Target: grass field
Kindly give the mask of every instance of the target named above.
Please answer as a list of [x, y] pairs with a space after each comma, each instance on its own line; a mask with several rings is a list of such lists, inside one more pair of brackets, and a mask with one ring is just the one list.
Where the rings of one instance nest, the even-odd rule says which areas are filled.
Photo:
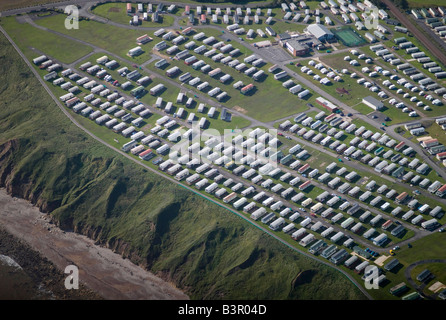
[[[230, 108], [236, 108], [247, 115], [266, 122], [282, 118], [302, 111], [307, 109], [306, 104], [308, 101], [298, 99], [295, 95], [289, 94], [286, 89], [281, 86], [282, 82], [275, 80], [273, 76], [267, 70], [270, 65], [268, 64], [260, 68], [268, 75], [264, 79], [258, 82], [228, 66], [214, 61], [210, 58], [199, 55], [198, 58], [206, 62], [214, 69], [218, 67], [225, 73], [229, 74], [234, 78], [231, 82], [225, 85], [219, 82], [218, 78], [215, 79], [205, 75], [199, 71], [187, 66], [181, 61], [177, 61], [173, 59], [169, 59], [170, 66], [178, 66], [182, 72], [190, 72], [194, 76], [198, 76], [203, 81], [207, 81], [213, 87], [218, 87], [227, 92], [230, 97], [224, 104]], [[232, 87], [232, 84], [240, 80], [246, 85], [252, 82], [256, 87], [256, 91], [250, 95], [243, 95], [237, 90]], [[234, 48], [239, 48], [242, 54], [235, 58], [241, 61], [253, 52], [240, 45], [231, 42]], [[222, 33], [212, 29], [201, 29], [208, 36], [214, 36], [218, 39]], [[280, 100], [277, 100], [277, 95], [270, 92], [284, 92]], [[159, 72], [152, 63], [147, 66], [154, 72]], [[178, 47], [183, 50], [183, 44]], [[191, 88], [188, 84], [184, 86]]]
[[[332, 79], [330, 85], [323, 85], [311, 76], [300, 72], [301, 75], [305, 77], [316, 85], [322, 87], [324, 91], [350, 106], [354, 106], [361, 102], [363, 97], [370, 95], [371, 96], [377, 97], [377, 94], [372, 92], [363, 86], [356, 83], [356, 79], [350, 77], [350, 75], [341, 75], [342, 80], [341, 82], [337, 82]], [[343, 60], [345, 53], [338, 53], [340, 54], [326, 55], [318, 60], [339, 73], [342, 69], [347, 68], [351, 73], [353, 71], [350, 65]], [[310, 67], [314, 73], [318, 75], [322, 78], [326, 76], [314, 67]], [[301, 62], [303, 66], [308, 66], [309, 59]], [[349, 93], [339, 93], [345, 90]], [[339, 92], [338, 90], [343, 90]]]
[[[126, 3], [106, 3], [104, 4], [100, 4], [94, 8], [93, 7], [92, 13], [118, 23], [128, 25], [132, 17], [127, 14], [126, 9]], [[133, 10], [131, 15], [137, 14], [141, 17], [140, 22], [140, 27], [158, 27], [169, 26], [173, 24], [174, 19], [170, 14], [160, 15], [161, 22], [156, 22], [152, 21], [152, 16], [150, 13], [148, 16], [148, 20], [144, 21], [142, 18], [142, 13], [137, 13], [137, 5], [135, 2], [132, 6]], [[147, 12], [147, 6], [144, 6], [144, 12]]]
[[[183, 290], [194, 299], [220, 299], [224, 298], [241, 299], [334, 299], [332, 292], [337, 292], [336, 298], [349, 299], [363, 299], [362, 294], [343, 276], [331, 269], [290, 250], [226, 210], [141, 168], [92, 139], [72, 124], [49, 97], [2, 35], [0, 41], [0, 70], [8, 81], [0, 83], [0, 89], [3, 93], [0, 105], [0, 143], [4, 152], [0, 164], [0, 171], [6, 179], [8, 188], [13, 188], [15, 196], [28, 198], [50, 213], [61, 227], [93, 236], [98, 243], [116, 248], [117, 252], [160, 275]], [[312, 275], [290, 288], [290, 284], [305, 269]], [[21, 95], [5, 88], [24, 88]], [[250, 283], [249, 287], [239, 284]]]
[[80, 20], [78, 29], [67, 30], [67, 29], [58, 27], [62, 25], [65, 18], [65, 15], [60, 14], [40, 19], [36, 21], [37, 24], [87, 42], [95, 45], [101, 48], [139, 64], [149, 59], [148, 53], [154, 45], [153, 42], [145, 44], [142, 48], [145, 52], [139, 56], [131, 58], [127, 54], [129, 50], [137, 46], [136, 42], [136, 38], [147, 33], [146, 31], [121, 28], [93, 21]]

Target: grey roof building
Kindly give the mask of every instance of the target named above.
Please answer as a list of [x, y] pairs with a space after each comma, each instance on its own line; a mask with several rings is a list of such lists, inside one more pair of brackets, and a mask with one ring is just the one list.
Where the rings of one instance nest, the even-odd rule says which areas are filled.
[[382, 102], [371, 96], [366, 96], [368, 97], [364, 97], [362, 100], [363, 103], [375, 110], [381, 110], [384, 106], [384, 104]]
[[334, 34], [325, 26], [320, 24], [310, 24], [306, 29], [306, 31], [316, 37], [318, 40], [323, 41], [329, 40], [333, 38], [334, 38]]

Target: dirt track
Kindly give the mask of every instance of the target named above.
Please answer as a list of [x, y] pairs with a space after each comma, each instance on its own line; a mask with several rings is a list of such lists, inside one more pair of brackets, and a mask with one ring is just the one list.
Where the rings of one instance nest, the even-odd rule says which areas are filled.
[[39, 252], [63, 271], [67, 265], [74, 264], [79, 268], [79, 278], [87, 287], [96, 292], [105, 299], [115, 299], [124, 300], [128, 299], [165, 300], [189, 299], [187, 295], [161, 279], [137, 266], [108, 249], [96, 246], [91, 239], [74, 233], [66, 233], [49, 223], [49, 219], [36, 208], [26, 201], [9, 196], [4, 189], [0, 189], [0, 225], [9, 233], [25, 241], [34, 249]]
[[440, 62], [446, 65], [446, 56], [444, 53], [444, 51], [435, 44], [428, 39], [426, 37], [415, 25], [413, 25], [406, 15], [399, 10], [390, 0], [382, 0], [383, 3], [387, 5], [388, 8], [403, 25], [432, 53]]

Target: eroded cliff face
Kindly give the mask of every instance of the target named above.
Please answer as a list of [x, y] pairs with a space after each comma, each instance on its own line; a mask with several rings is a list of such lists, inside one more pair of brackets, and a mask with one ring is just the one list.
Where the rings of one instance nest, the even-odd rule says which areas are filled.
[[[15, 139], [14, 140], [10, 140], [0, 146], [0, 187], [4, 187], [9, 194], [13, 196], [22, 198], [27, 200], [39, 208], [41, 212], [47, 213], [52, 211], [59, 206], [58, 202], [49, 201], [41, 197], [42, 189], [40, 188], [35, 188], [35, 182], [32, 178], [31, 172], [17, 171], [16, 161], [19, 156], [20, 149], [23, 144], [23, 140]], [[28, 144], [26, 140], [24, 144]]]

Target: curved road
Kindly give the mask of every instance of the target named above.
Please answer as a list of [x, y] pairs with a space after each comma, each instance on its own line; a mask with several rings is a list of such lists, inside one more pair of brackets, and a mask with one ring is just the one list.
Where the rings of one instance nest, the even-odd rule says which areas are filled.
[[[427, 259], [429, 260], [424, 260], [418, 261], [406, 267], [404, 274], [407, 280], [411, 286], [423, 296], [427, 298], [432, 300], [436, 299], [437, 293], [435, 293], [431, 295], [427, 295], [423, 293], [423, 291], [426, 285], [427, 284], [423, 283], [419, 285], [413, 280], [411, 276], [411, 272], [413, 268], [419, 265], [425, 264], [436, 263], [442, 263], [446, 264], [446, 259]], [[446, 270], [446, 266], [445, 264], [445, 268]]]

